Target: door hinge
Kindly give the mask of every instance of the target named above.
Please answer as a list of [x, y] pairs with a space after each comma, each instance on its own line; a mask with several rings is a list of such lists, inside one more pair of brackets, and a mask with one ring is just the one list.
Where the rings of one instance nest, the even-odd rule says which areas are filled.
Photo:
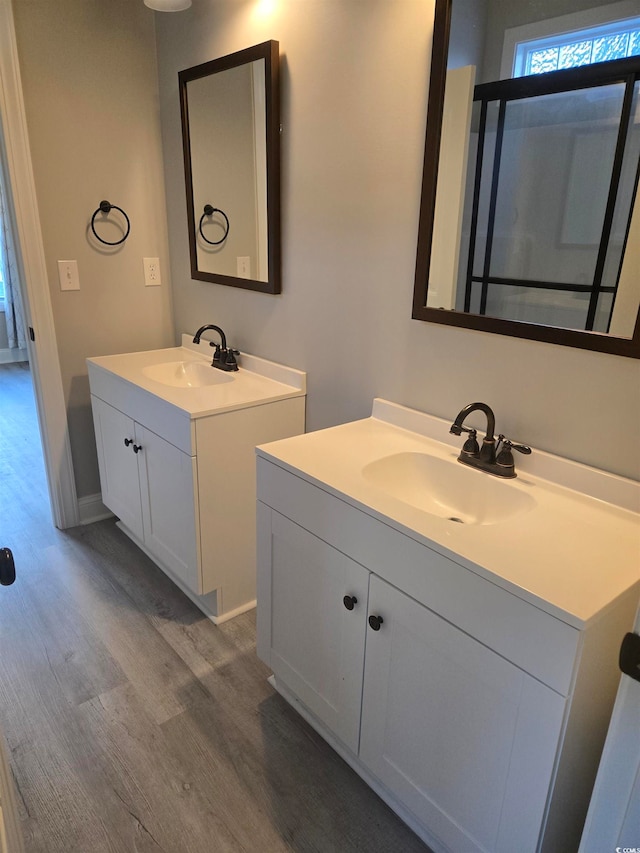
[[29, 326], [29, 334], [30, 340], [34, 342], [35, 340], [35, 333], [33, 327]]
[[636, 680], [640, 681], [640, 635], [633, 633], [627, 633], [621, 645], [619, 660], [619, 666], [622, 672]]

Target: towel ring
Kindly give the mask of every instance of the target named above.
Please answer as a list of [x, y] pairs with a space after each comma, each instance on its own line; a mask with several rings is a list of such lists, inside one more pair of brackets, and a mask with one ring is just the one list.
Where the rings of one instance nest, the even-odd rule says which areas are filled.
[[[229, 231], [230, 224], [227, 215], [220, 209], [212, 207], [209, 203], [204, 206], [204, 212], [200, 219], [198, 227], [200, 235], [205, 242], [211, 245], [219, 245], [227, 238]], [[205, 216], [210, 216], [216, 212], [220, 213], [226, 222], [226, 229], [221, 239], [217, 241], [212, 241], [206, 238], [202, 230], [202, 226]]]
[[[100, 202], [98, 209], [93, 214], [91, 221], [91, 228], [93, 233], [98, 240], [104, 244], [111, 246], [119, 245], [125, 241], [129, 235], [131, 226], [129, 218], [123, 209], [115, 205], [113, 205], [108, 201], [104, 200]], [[119, 240], [111, 242], [103, 239], [97, 234], [95, 227], [95, 217], [100, 212], [107, 214], [113, 209], [120, 211], [124, 217], [127, 223], [127, 230], [123, 237]]]

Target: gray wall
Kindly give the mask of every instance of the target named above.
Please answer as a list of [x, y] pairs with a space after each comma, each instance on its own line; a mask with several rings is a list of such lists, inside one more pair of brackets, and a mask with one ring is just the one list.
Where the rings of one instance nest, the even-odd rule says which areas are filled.
[[[449, 418], [472, 399], [484, 399], [496, 409], [499, 428], [524, 442], [623, 474], [640, 476], [640, 455], [631, 453], [640, 416], [640, 364], [633, 360], [427, 324], [410, 320], [433, 6], [431, 0], [305, 0], [276, 4], [271, 17], [260, 17], [255, 0], [195, 0], [190, 10], [177, 14], [154, 14], [138, 0], [13, 0], [38, 198], [79, 496], [99, 491], [85, 362], [87, 356], [165, 346], [205, 322], [219, 322], [237, 347], [309, 371], [308, 425], [311, 430], [368, 415], [375, 394]], [[283, 57], [283, 294], [272, 296], [190, 280], [177, 82], [178, 70], [271, 38], [280, 40]], [[104, 197], [128, 210], [133, 230], [125, 246], [112, 253], [96, 251], [86, 237], [90, 215]], [[58, 288], [56, 260], [78, 258], [82, 290], [62, 293]], [[164, 287], [144, 288], [141, 258], [160, 256]], [[158, 112], [157, 50], [161, 123]], [[167, 218], [171, 266], [167, 250]]]
[[454, 0], [452, 11], [447, 66], [449, 70], [469, 65], [476, 65], [476, 82], [483, 79], [482, 71], [483, 53], [486, 34], [486, 23], [488, 12], [487, 5], [490, 0]]
[[[61, 365], [78, 496], [100, 492], [85, 357], [96, 355], [153, 348], [173, 344], [170, 284], [156, 79], [154, 13], [139, 0], [13, 0], [20, 67], [54, 318]], [[88, 231], [90, 218], [103, 198], [125, 209], [131, 220], [131, 235], [123, 246], [113, 250], [96, 243]], [[81, 291], [60, 292], [56, 260], [78, 259]], [[163, 287], [144, 288], [142, 257], [160, 257]], [[121, 234], [105, 225], [99, 232], [108, 240], [117, 240]]]
[[[640, 415], [640, 364], [629, 359], [410, 320], [419, 201], [433, 3], [422, 0], [314, 0], [276, 4], [271, 15], [260, 17], [250, 0], [195, 0], [191, 9], [178, 15], [157, 15], [157, 41], [161, 111], [176, 333], [193, 330], [207, 321], [222, 325], [231, 341], [242, 349], [309, 371], [308, 428], [316, 429], [368, 415], [375, 395], [450, 418], [466, 403], [479, 398], [494, 406], [500, 430], [537, 447], [629, 476], [640, 476], [640, 454], [629, 452]], [[177, 75], [179, 70], [271, 38], [280, 41], [283, 66], [283, 294], [271, 296], [190, 280], [185, 222]]]

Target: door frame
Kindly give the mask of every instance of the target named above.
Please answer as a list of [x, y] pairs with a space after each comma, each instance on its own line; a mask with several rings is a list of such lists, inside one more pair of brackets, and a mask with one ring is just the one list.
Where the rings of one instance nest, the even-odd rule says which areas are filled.
[[[637, 821], [636, 815], [640, 814], [640, 746], [637, 736], [637, 728], [640, 717], [640, 685], [629, 676], [623, 673], [602, 755], [578, 853], [597, 853], [604, 850], [621, 850], [628, 846], [637, 844], [638, 838], [624, 838], [622, 833], [629, 833], [629, 825]], [[640, 635], [640, 608], [636, 616], [634, 632]]]
[[68, 427], [68, 423], [44, 249], [28, 135], [11, 0], [0, 0], [0, 142], [7, 168], [7, 176], [11, 192], [18, 262], [22, 273], [20, 285], [26, 326], [34, 330], [34, 339], [27, 342], [52, 513], [54, 524], [61, 529], [78, 525], [80, 521]]

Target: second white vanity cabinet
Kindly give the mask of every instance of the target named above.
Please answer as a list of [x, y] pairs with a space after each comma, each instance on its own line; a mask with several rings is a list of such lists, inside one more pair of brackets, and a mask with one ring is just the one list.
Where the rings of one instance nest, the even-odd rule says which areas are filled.
[[[393, 428], [370, 419], [258, 448], [258, 654], [274, 672], [274, 685], [390, 805], [436, 851], [532, 852], [567, 853], [577, 847], [617, 681], [617, 645], [633, 615], [638, 593], [637, 577], [586, 626], [570, 614], [564, 619], [553, 604], [543, 608], [526, 589], [521, 596], [499, 579], [471, 570], [463, 557], [457, 561], [388, 513], [396, 505], [379, 501], [387, 512], [368, 507], [362, 499], [369, 494], [360, 474], [377, 446], [393, 450]], [[462, 542], [487, 535], [487, 530], [458, 532]], [[410, 441], [406, 432], [398, 431], [399, 442]]]
[[[337, 739], [390, 794], [451, 851], [533, 851], [541, 827], [565, 712], [566, 698], [474, 638], [461, 629], [364, 567], [324, 540], [333, 538], [323, 523], [313, 523], [292, 505], [283, 508], [323, 535], [322, 539], [261, 502], [258, 506], [259, 600], [258, 653], [274, 672], [278, 689], [298, 702]], [[281, 472], [259, 460], [259, 494], [269, 501], [268, 482], [280, 479]], [[292, 485], [301, 498], [302, 486], [292, 478]], [[575, 639], [570, 630], [567, 640], [575, 651]], [[425, 548], [424, 567], [428, 573], [429, 552]], [[454, 576], [450, 595], [456, 595]]]

